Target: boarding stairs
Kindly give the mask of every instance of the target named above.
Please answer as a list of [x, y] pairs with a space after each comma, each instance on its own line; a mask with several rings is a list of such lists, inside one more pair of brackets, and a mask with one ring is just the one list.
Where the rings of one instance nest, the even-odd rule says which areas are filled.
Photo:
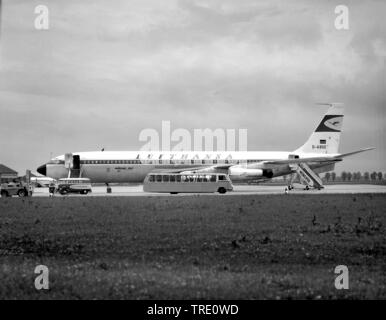
[[80, 178], [82, 177], [82, 173], [81, 169], [69, 169], [68, 176], [68, 178]]
[[301, 183], [305, 185], [309, 188], [313, 188], [320, 189], [324, 188], [323, 183], [320, 177], [305, 163], [300, 163], [298, 164], [292, 164], [291, 167], [292, 171], [296, 173], [299, 178]]

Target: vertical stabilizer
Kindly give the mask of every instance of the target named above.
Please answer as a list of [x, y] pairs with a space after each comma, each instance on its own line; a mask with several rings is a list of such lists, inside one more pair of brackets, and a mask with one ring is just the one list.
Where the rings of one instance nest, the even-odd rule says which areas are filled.
[[344, 109], [343, 105], [339, 103], [328, 103], [330, 107], [315, 130], [311, 135], [307, 141], [301, 147], [294, 151], [294, 153], [311, 153], [330, 154], [334, 154], [338, 153], [339, 146], [342, 127], [343, 123]]

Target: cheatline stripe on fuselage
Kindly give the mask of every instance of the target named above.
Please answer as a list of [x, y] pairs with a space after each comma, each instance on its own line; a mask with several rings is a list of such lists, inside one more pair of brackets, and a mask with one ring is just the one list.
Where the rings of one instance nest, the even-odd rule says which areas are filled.
[[[234, 160], [236, 159], [228, 160], [222, 160], [224, 159], [218, 160], [213, 159], [189, 160], [170, 160], [164, 159], [166, 160], [80, 160], [80, 165], [96, 165], [103, 164], [101, 165], [110, 164], [138, 164], [136, 165], [145, 164], [172, 164], [181, 165], [202, 164], [207, 165], [232, 164], [236, 164], [255, 163], [265, 161], [273, 161], [276, 159], [272, 159], [256, 160], [257, 159], [249, 160]], [[60, 162], [52, 163], [47, 164], [57, 164], [64, 165], [65, 163], [62, 159]]]

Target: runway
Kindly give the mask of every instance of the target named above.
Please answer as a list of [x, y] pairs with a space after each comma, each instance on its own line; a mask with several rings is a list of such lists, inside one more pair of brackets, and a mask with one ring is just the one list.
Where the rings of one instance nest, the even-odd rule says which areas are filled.
[[[307, 190], [297, 189], [289, 191], [289, 195], [294, 194], [348, 194], [371, 193], [386, 193], [386, 186], [382, 185], [360, 184], [355, 184], [351, 185], [345, 184], [338, 184], [336, 185], [327, 185], [323, 190]], [[94, 186], [91, 193], [87, 195], [82, 195], [72, 194], [66, 196], [77, 196], [75, 197], [84, 196], [88, 197], [115, 196], [174, 196], [172, 197], [181, 196], [191, 196], [198, 195], [198, 193], [183, 193], [175, 195], [171, 195], [168, 193], [145, 193], [142, 189], [142, 185], [132, 185], [128, 186], [111, 186], [112, 190], [112, 193], [106, 193], [106, 186]], [[281, 194], [285, 194], [284, 190], [286, 186], [268, 185], [235, 185], [233, 193], [232, 191], [220, 196], [232, 196], [254, 194], [258, 195]], [[33, 196], [36, 197], [48, 197], [48, 188], [35, 188]], [[200, 195], [207, 195], [212, 193], [200, 193]], [[62, 196], [58, 194], [54, 196]]]

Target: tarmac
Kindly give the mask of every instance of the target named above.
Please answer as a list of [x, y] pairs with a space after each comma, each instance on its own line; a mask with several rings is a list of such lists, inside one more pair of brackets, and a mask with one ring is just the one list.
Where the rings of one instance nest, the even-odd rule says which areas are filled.
[[[386, 185], [358, 184], [338, 184], [336, 185], [327, 185], [324, 189], [320, 190], [313, 189], [309, 190], [298, 189], [294, 189], [288, 192], [288, 194], [349, 194], [372, 193], [386, 193]], [[65, 196], [85, 196], [89, 197], [100, 196], [171, 196], [175, 197], [183, 195], [196, 195], [199, 193], [182, 193], [175, 195], [171, 195], [168, 193], [144, 193], [142, 185], [116, 186], [111, 186], [112, 192], [107, 194], [106, 186], [95, 186], [92, 188], [92, 192], [87, 195], [70, 194]], [[285, 186], [281, 185], [263, 185], [234, 185], [234, 190], [220, 196], [254, 195], [285, 194]], [[36, 197], [48, 197], [48, 188], [35, 188], [33, 196]], [[56, 196], [63, 197], [59, 193], [54, 195]]]

